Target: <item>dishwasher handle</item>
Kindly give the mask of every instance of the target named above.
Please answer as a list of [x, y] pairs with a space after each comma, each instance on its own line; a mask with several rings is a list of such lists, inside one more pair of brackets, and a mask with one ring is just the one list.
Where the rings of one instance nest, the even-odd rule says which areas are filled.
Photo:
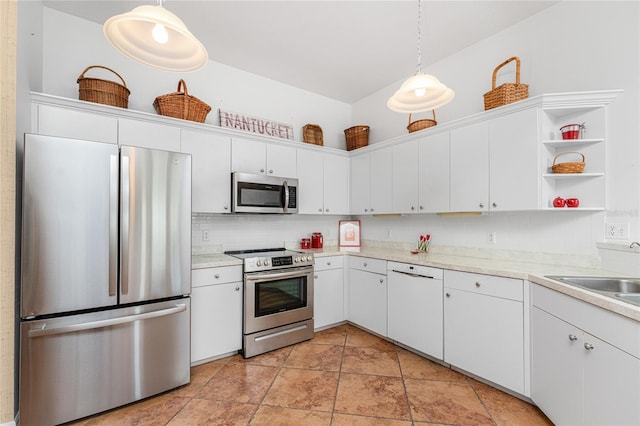
[[410, 272], [402, 271], [394, 269], [391, 271], [393, 272], [406, 275], [413, 277], [420, 278], [435, 279], [435, 277], [431, 276], [418, 274]]

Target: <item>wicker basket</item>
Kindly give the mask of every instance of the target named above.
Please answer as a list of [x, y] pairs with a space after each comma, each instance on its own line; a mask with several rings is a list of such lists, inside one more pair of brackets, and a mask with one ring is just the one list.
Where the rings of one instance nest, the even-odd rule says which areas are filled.
[[[86, 101], [124, 108], [128, 108], [128, 98], [130, 93], [123, 78], [115, 71], [107, 67], [98, 65], [94, 65], [86, 68], [77, 79], [79, 86], [79, 100]], [[122, 82], [122, 84], [112, 81], [95, 78], [85, 77], [86, 72], [93, 68], [101, 68], [109, 71], [116, 75]]]
[[[511, 57], [496, 67], [493, 72], [492, 79], [492, 90], [484, 94], [484, 100], [485, 110], [487, 110], [512, 103], [524, 99], [528, 97], [528, 84], [520, 84], [520, 69], [521, 65], [519, 57]], [[516, 83], [505, 83], [496, 88], [496, 79], [498, 70], [515, 59], [516, 63]]]
[[303, 128], [303, 141], [306, 143], [323, 146], [323, 132], [320, 126], [316, 124], [306, 124]]
[[[559, 174], [582, 173], [584, 169], [585, 165], [585, 158], [583, 154], [579, 152], [565, 152], [559, 154], [554, 157], [552, 168], [553, 173]], [[582, 161], [578, 162], [567, 162], [555, 164], [559, 156], [566, 154], [577, 154], [582, 157]]]
[[344, 130], [346, 141], [347, 150], [349, 151], [363, 147], [368, 145], [369, 126], [358, 125], [360, 126], [354, 126]]
[[437, 125], [435, 110], [432, 109], [433, 119], [422, 119], [411, 122], [412, 114], [409, 114], [409, 123], [407, 127], [408, 132], [410, 133], [428, 128]]
[[156, 97], [153, 105], [157, 113], [161, 115], [203, 123], [208, 113], [210, 112], [211, 108], [208, 104], [193, 96], [188, 94], [187, 86], [184, 80], [180, 79], [177, 88], [177, 92], [167, 94]]

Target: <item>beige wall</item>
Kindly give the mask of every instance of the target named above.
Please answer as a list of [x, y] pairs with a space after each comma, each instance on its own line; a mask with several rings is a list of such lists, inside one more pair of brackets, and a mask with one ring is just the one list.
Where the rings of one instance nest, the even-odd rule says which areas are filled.
[[15, 232], [15, 159], [16, 137], [16, 76], [17, 4], [16, 0], [1, 0], [0, 5], [0, 424], [12, 423], [14, 416], [14, 297], [15, 287], [14, 278]]

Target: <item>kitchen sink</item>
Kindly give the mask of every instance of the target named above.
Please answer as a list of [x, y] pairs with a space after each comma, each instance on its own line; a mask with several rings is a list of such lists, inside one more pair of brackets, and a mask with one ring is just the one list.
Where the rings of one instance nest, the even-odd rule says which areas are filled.
[[545, 276], [548, 278], [564, 283], [588, 289], [596, 292], [605, 296], [621, 300], [636, 305], [640, 306], [640, 278], [599, 277], [588, 276]]

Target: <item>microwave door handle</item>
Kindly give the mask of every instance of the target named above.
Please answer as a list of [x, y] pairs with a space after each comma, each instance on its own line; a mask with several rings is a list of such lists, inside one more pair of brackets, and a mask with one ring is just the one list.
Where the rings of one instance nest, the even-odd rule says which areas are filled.
[[287, 181], [286, 180], [283, 182], [284, 194], [284, 213], [287, 213], [289, 202], [289, 189]]

